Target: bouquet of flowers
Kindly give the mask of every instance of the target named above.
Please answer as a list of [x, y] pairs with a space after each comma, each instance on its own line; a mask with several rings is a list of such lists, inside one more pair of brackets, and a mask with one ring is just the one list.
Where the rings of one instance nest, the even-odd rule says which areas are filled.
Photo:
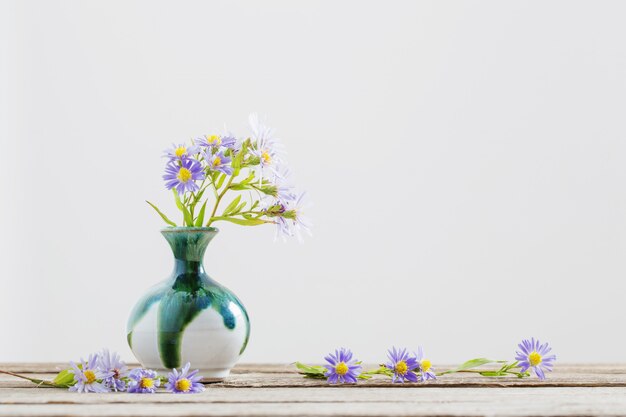
[[[163, 178], [167, 189], [173, 190], [176, 206], [182, 214], [182, 227], [208, 227], [219, 221], [226, 221], [240, 225], [249, 226], [276, 224], [276, 237], [296, 237], [301, 241], [303, 232], [310, 234], [310, 223], [303, 213], [305, 194], [297, 192], [289, 180], [289, 172], [284, 159], [285, 154], [282, 144], [274, 135], [274, 130], [264, 124], [257, 114], [250, 114], [249, 119], [252, 134], [244, 140], [227, 131], [220, 135], [215, 134], [202, 136], [187, 143], [174, 144], [166, 152], [167, 161]], [[147, 201], [166, 223], [174, 227], [178, 226], [155, 205]], [[225, 207], [219, 208], [227, 196], [234, 196]]]

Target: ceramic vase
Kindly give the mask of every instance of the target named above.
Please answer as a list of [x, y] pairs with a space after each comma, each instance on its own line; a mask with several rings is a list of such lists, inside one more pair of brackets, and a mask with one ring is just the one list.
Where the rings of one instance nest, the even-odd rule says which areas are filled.
[[136, 304], [129, 318], [127, 328], [127, 338], [130, 348], [143, 367], [163, 372], [180, 367], [188, 362], [206, 378], [221, 379], [229, 375], [230, 371], [246, 348], [250, 331], [249, 317], [244, 306], [232, 292], [212, 279], [205, 271], [203, 261], [206, 248], [219, 231], [215, 228], [207, 227], [198, 228], [176, 227], [165, 229], [161, 232], [171, 247], [174, 257], [174, 269], [169, 278], [151, 288]]

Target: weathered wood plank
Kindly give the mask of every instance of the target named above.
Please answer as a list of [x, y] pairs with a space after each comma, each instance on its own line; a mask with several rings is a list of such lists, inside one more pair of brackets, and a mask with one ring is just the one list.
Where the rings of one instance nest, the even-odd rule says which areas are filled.
[[[476, 374], [464, 373], [446, 375], [435, 381], [417, 384], [405, 384], [404, 387], [421, 388], [427, 388], [443, 386], [452, 387], [484, 388], [493, 387], [626, 387], [626, 368], [622, 365], [604, 369], [586, 366], [558, 366], [546, 381], [540, 381], [536, 378], [520, 379], [516, 377], [487, 378]], [[242, 372], [234, 373], [223, 382], [209, 385], [212, 387], [247, 388], [287, 387], [327, 387], [327, 383], [323, 380], [305, 378], [289, 369], [286, 373], [275, 373], [279, 368], [274, 368], [269, 372]], [[0, 374], [0, 388], [35, 388], [32, 383], [8, 375]], [[376, 376], [372, 379], [367, 381], [360, 381], [356, 388], [375, 387], [397, 387], [403, 385], [391, 384], [390, 380], [381, 376]], [[43, 379], [52, 379], [55, 374], [43, 373], [28, 373], [31, 377]]]
[[356, 389], [344, 386], [329, 388], [314, 387], [310, 388], [243, 388], [239, 389], [219, 388], [212, 388], [202, 393], [193, 395], [172, 395], [161, 391], [153, 395], [120, 393], [96, 394], [79, 394], [61, 390], [48, 389], [39, 391], [41, 394], [34, 396], [31, 389], [3, 389], [0, 405], [59, 404], [112, 404], [135, 403], [229, 403], [296, 402], [319, 403], [368, 402], [394, 403], [398, 402], [421, 403], [448, 401], [464, 401], [475, 400], [479, 402], [488, 401], [493, 397], [522, 398], [529, 401], [533, 401], [538, 398], [554, 398], [559, 395], [571, 395], [585, 396], [591, 393], [595, 395], [602, 393], [613, 395], [617, 399], [626, 401], [626, 387], [612, 388], [556, 388], [552, 387], [543, 389], [523, 388], [512, 390], [505, 388], [494, 388], [485, 390], [477, 389], [434, 387], [428, 390], [414, 390], [405, 386], [390, 388], [381, 387]]
[[515, 390], [500, 388], [482, 390], [455, 388], [435, 388], [428, 390], [415, 390], [404, 388], [325, 389], [321, 388], [259, 389], [240, 389], [216, 388], [199, 395], [132, 395], [126, 394], [82, 395], [49, 390], [56, 393], [52, 399], [33, 398], [23, 390], [13, 390], [1, 399], [0, 416], [236, 416], [289, 415], [312, 416], [333, 416], [337, 415], [358, 416], [422, 416], [426, 415], [445, 416], [461, 415], [474, 416], [606, 416], [623, 415], [626, 411], [626, 388], [547, 388], [543, 389], [521, 388]]

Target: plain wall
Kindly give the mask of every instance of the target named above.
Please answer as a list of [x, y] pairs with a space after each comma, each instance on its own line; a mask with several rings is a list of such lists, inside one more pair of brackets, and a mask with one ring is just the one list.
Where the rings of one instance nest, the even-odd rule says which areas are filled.
[[348, 346], [367, 362], [382, 361], [387, 347], [423, 345], [433, 363], [456, 362], [479, 356], [512, 359], [519, 339], [534, 336], [551, 342], [560, 361], [624, 361], [624, 277], [626, 273], [626, 120], [626, 3], [617, 1], [269, 1], [4, 1], [0, 7], [0, 221], [0, 361], [68, 361], [107, 346], [132, 360], [125, 338], [126, 319], [134, 303], [147, 288], [166, 277], [172, 268], [171, 252], [159, 232], [164, 225], [144, 200], [149, 199], [174, 216], [175, 206], [162, 182], [163, 150], [172, 143], [221, 130], [223, 123], [244, 136], [249, 111], [264, 113], [285, 144], [297, 184], [308, 191], [315, 234], [304, 242], [273, 243], [273, 227], [246, 228], [223, 223], [205, 258], [209, 274], [238, 294], [250, 313], [253, 331], [244, 362], [319, 361], [333, 347]]

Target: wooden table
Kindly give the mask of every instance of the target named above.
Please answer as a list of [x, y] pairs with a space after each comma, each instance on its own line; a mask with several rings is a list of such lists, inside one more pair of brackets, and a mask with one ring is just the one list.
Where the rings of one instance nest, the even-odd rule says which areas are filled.
[[[459, 374], [447, 375], [436, 381], [420, 384], [391, 384], [381, 376], [354, 386], [329, 386], [323, 381], [303, 378], [289, 365], [265, 365], [243, 364], [236, 367], [230, 377], [223, 382], [208, 385], [205, 393], [193, 395], [175, 395], [163, 392], [152, 395], [119, 393], [113, 394], [77, 394], [54, 388], [37, 388], [32, 383], [0, 374], [0, 416], [259, 416], [263, 415], [314, 416], [337, 415], [363, 416], [454, 415], [483, 416], [557, 416], [626, 415], [626, 365], [558, 365], [547, 381], [541, 382], [536, 379], [500, 378], [486, 378], [471, 374]], [[0, 364], [0, 369], [27, 374], [32, 377], [51, 379], [65, 364]]]

